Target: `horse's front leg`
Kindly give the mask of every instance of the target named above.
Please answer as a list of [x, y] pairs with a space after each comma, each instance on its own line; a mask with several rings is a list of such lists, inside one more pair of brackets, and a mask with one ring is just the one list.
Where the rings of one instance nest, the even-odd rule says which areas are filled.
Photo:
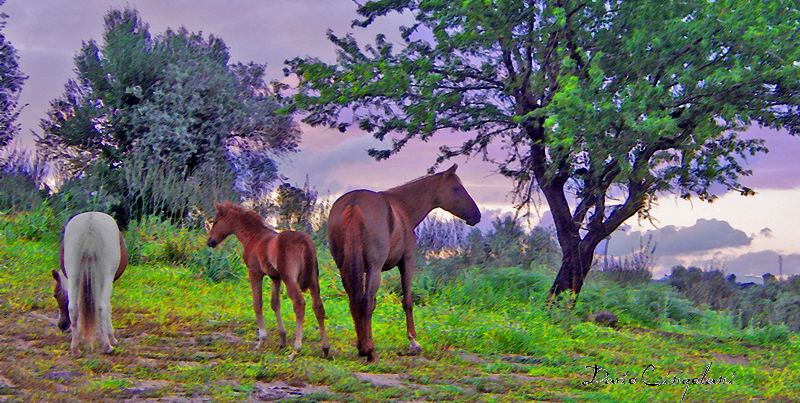
[[[277, 326], [280, 337], [280, 342], [279, 346], [282, 350], [286, 345], [286, 331], [283, 324], [281, 314], [281, 282], [280, 278], [272, 278], [272, 284], [271, 307], [276, 317]], [[260, 325], [263, 332], [263, 320]]]
[[262, 307], [263, 306], [262, 295], [262, 286], [263, 274], [259, 272], [255, 272], [251, 270], [249, 272], [249, 279], [251, 286], [251, 290], [253, 302], [253, 307], [256, 318], [258, 330], [258, 340], [257, 349], [263, 348], [262, 347], [266, 338]]
[[416, 339], [417, 336], [414, 323], [413, 314], [413, 299], [411, 290], [411, 286], [415, 270], [413, 254], [408, 254], [398, 266], [401, 276], [402, 294], [403, 292], [402, 303], [406, 318], [407, 334], [412, 354], [419, 354], [422, 350], [420, 345]]

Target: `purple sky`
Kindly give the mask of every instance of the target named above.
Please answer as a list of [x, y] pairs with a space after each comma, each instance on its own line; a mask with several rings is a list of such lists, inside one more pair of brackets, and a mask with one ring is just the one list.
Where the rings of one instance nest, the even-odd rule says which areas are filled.
[[[85, 40], [102, 41], [103, 16], [112, 7], [135, 6], [153, 34], [182, 26], [192, 31], [221, 37], [229, 47], [232, 61], [268, 63], [267, 79], [283, 79], [283, 61], [298, 56], [315, 56], [327, 62], [334, 62], [334, 48], [325, 37], [326, 30], [331, 29], [340, 36], [352, 31], [362, 44], [382, 32], [401, 47], [397, 26], [410, 24], [414, 19], [408, 13], [380, 19], [368, 29], [350, 28], [350, 22], [356, 17], [356, 4], [351, 0], [118, 0], [66, 2], [62, 0], [8, 0], [0, 9], [9, 15], [4, 33], [19, 53], [21, 70], [30, 77], [25, 84], [20, 102], [28, 105], [21, 116], [23, 146], [32, 146], [31, 130], [39, 132], [38, 124], [52, 100], [60, 96], [67, 79], [74, 77], [73, 57]], [[745, 198], [731, 194], [723, 195], [716, 203], [688, 202], [664, 195], [654, 213], [658, 220], [657, 227], [631, 219], [625, 226], [627, 230], [612, 236], [608, 253], [623, 255], [638, 247], [640, 237], [651, 235], [658, 244], [656, 277], [660, 277], [672, 265], [679, 263], [701, 267], [720, 267], [739, 276], [778, 273], [778, 255], [783, 256], [783, 274], [800, 274], [800, 216], [798, 207], [800, 198], [800, 140], [783, 133], [754, 127], [746, 135], [765, 138], [771, 153], [753, 158], [748, 166], [755, 174], [742, 182], [758, 191], [758, 196]], [[461, 144], [464, 135], [442, 132], [428, 142], [412, 141], [404, 151], [386, 161], [374, 162], [364, 151], [379, 144], [373, 138], [355, 130], [343, 133], [333, 130], [303, 126], [302, 151], [282, 163], [281, 170], [292, 183], [303, 184], [306, 173], [323, 198], [329, 193], [333, 197], [355, 188], [385, 189], [423, 175], [434, 160], [436, 151], [441, 144]], [[510, 212], [511, 182], [493, 173], [493, 166], [476, 158], [459, 158], [459, 175], [484, 213], [481, 228], [490, 228], [492, 216]], [[539, 210], [545, 225], [552, 222], [546, 204], [542, 202]]]

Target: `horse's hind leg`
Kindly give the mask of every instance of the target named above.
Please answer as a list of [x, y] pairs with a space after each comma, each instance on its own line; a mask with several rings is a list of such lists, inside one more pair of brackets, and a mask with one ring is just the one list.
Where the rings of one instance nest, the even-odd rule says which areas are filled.
[[413, 354], [417, 354], [421, 352], [421, 347], [416, 338], [417, 336], [414, 324], [413, 313], [413, 299], [411, 289], [411, 285], [415, 271], [413, 254], [405, 257], [398, 267], [401, 275], [401, 282], [403, 295], [402, 300], [402, 305], [406, 316], [407, 336], [410, 343], [410, 349]]
[[[282, 350], [286, 345], [286, 330], [285, 330], [281, 315], [281, 282], [280, 278], [272, 278], [272, 284], [271, 307], [276, 317], [277, 326], [280, 337], [280, 342], [279, 346]], [[260, 328], [260, 332], [263, 332], [263, 318], [259, 324]]]
[[80, 354], [80, 342], [82, 335], [82, 327], [79, 322], [77, 301], [70, 300], [68, 310], [70, 318], [71, 324], [71, 338], [70, 353], [72, 357], [78, 357]]
[[301, 291], [296, 281], [290, 281], [292, 280], [286, 282], [287, 293], [292, 301], [295, 314], [296, 323], [295, 334], [295, 338], [293, 351], [289, 358], [291, 361], [300, 351], [302, 346], [303, 324], [304, 323], [305, 307], [306, 303]]
[[112, 353], [118, 341], [115, 339], [112, 324], [110, 299], [113, 277], [107, 278], [103, 293], [99, 307], [98, 318], [99, 319], [101, 343], [103, 344], [103, 353], [108, 354]]
[[325, 309], [320, 294], [320, 290], [318, 281], [316, 281], [310, 285], [309, 289], [312, 299], [312, 308], [317, 319], [321, 337], [322, 349], [323, 357], [327, 357], [329, 354], [330, 346], [324, 322], [325, 322]]
[[[101, 303], [98, 311], [99, 327], [100, 327], [99, 331], [101, 343], [103, 348], [102, 351], [103, 354], [108, 354], [112, 353], [114, 349], [110, 342], [109, 333], [111, 333], [111, 339], [113, 339], [113, 330], [109, 332], [111, 320], [110, 309], [110, 304]], [[113, 344], [117, 344], [115, 340]]]
[[251, 290], [253, 303], [253, 307], [256, 318], [258, 330], [258, 338], [257, 349], [262, 348], [266, 337], [266, 335], [263, 317], [263, 313], [262, 286], [263, 274], [249, 270], [249, 279], [251, 286]]

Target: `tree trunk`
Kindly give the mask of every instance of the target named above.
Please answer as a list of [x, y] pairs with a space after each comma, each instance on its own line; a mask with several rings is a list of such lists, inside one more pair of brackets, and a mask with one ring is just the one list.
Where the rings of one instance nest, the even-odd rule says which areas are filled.
[[584, 242], [578, 242], [574, 249], [569, 249], [575, 252], [567, 253], [562, 244], [562, 250], [565, 251], [562, 258], [562, 264], [548, 295], [548, 305], [552, 302], [552, 298], [557, 297], [562, 293], [570, 290], [575, 298], [579, 294], [584, 283], [585, 278], [591, 267], [593, 259], [593, 253], [594, 247], [587, 251], [580, 247]]

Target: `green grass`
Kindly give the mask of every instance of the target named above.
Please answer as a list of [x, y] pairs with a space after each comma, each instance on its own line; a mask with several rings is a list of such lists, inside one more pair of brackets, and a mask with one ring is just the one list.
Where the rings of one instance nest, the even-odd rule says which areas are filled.
[[[306, 395], [286, 398], [299, 401], [450, 401], [677, 402], [794, 401], [800, 394], [800, 339], [780, 326], [736, 330], [727, 315], [699, 310], [688, 316], [677, 297], [658, 285], [626, 290], [602, 283], [588, 283], [573, 313], [543, 308], [549, 274], [506, 269], [484, 275], [469, 269], [452, 285], [424, 294], [414, 313], [423, 354], [408, 357], [403, 311], [393, 285], [397, 274], [386, 274], [372, 323], [380, 362], [368, 365], [357, 357], [352, 320], [338, 274], [327, 250], [319, 250], [322, 289], [332, 349], [330, 359], [321, 358], [319, 334], [308, 302], [302, 353], [292, 362], [287, 361], [289, 349], [278, 350], [273, 313], [266, 304], [264, 314], [270, 339], [263, 351], [255, 351], [256, 327], [245, 269], [235, 261], [230, 265], [239, 272], [213, 279], [201, 265], [227, 261], [241, 250], [234, 238], [227, 241], [224, 250], [207, 251], [202, 231], [177, 230], [157, 220], [132, 225], [125, 237], [136, 258], [113, 288], [113, 319], [120, 344], [112, 356], [90, 352], [75, 360], [68, 356], [69, 335], [57, 332], [50, 270], [57, 267], [58, 236], [38, 217], [10, 214], [0, 217], [0, 373], [13, 387], [0, 386], [0, 398], [27, 401], [116, 401], [129, 398], [200, 397], [218, 401], [242, 401], [260, 396], [267, 386], [281, 382], [290, 388], [319, 387]], [[600, 309], [609, 309], [620, 315], [621, 329], [603, 328], [576, 318]], [[379, 387], [357, 380], [355, 373], [396, 376], [402, 386]], [[709, 378], [725, 377], [730, 383], [703, 385], [681, 384], [701, 376], [710, 363]], [[292, 343], [294, 319], [290, 301], [284, 296], [282, 314]], [[66, 381], [49, 379], [48, 373], [81, 372], [77, 378]], [[609, 373], [591, 383], [594, 366]], [[33, 220], [42, 230], [18, 228]]]

